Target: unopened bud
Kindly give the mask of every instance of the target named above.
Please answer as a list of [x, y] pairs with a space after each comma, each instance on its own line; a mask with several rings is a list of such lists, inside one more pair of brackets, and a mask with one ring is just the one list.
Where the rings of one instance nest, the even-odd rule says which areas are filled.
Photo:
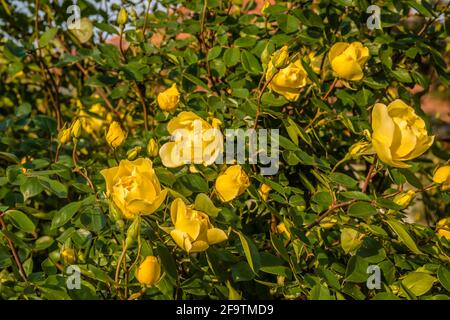
[[272, 57], [272, 63], [277, 69], [281, 69], [286, 68], [289, 62], [289, 57], [288, 46], [286, 45], [280, 49], [275, 52]]
[[123, 26], [127, 23], [128, 19], [128, 13], [127, 11], [123, 6], [120, 10], [120, 11], [117, 18], [117, 23], [119, 26]]
[[153, 157], [152, 158], [157, 156], [159, 151], [159, 147], [157, 141], [153, 138], [151, 138], [148, 143], [147, 148], [147, 153], [149, 157]]
[[137, 146], [131, 149], [127, 152], [127, 159], [131, 161], [135, 160], [139, 154], [142, 148], [141, 146]]

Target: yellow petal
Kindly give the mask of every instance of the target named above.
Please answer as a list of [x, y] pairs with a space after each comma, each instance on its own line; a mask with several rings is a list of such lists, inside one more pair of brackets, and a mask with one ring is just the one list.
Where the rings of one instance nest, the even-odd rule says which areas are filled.
[[217, 228], [207, 229], [207, 241], [210, 245], [222, 242], [228, 239], [227, 235], [226, 234], [223, 230]]
[[361, 67], [356, 60], [350, 55], [343, 54], [338, 56], [331, 61], [331, 66], [338, 76], [346, 80], [357, 81], [362, 79], [364, 75], [362, 71]]
[[332, 62], [335, 58], [341, 54], [348, 48], [349, 44], [344, 42], [336, 42], [331, 48], [328, 54], [329, 61]]
[[450, 178], [450, 166], [443, 166], [436, 170], [436, 171], [433, 176], [433, 181], [436, 183], [443, 183], [449, 180]]
[[[175, 229], [170, 232], [170, 234], [171, 236], [177, 245], [184, 250], [188, 251], [188, 249], [186, 247], [186, 241], [184, 240], [189, 240], [188, 237], [188, 236], [185, 232]], [[190, 242], [188, 242], [189, 246], [189, 250], [190, 248]]]
[[200, 240], [192, 242], [192, 246], [190, 250], [186, 250], [191, 253], [200, 252], [207, 250], [209, 246], [207, 242], [205, 241]]
[[112, 190], [114, 183], [114, 179], [117, 174], [119, 167], [112, 167], [114, 168], [105, 169], [100, 171], [101, 174], [104, 178], [106, 182], [106, 185], [107, 193], [110, 193]]
[[372, 137], [389, 148], [392, 144], [395, 127], [394, 123], [388, 113], [386, 106], [380, 103], [376, 103], [372, 111], [372, 125], [373, 133]]
[[182, 155], [179, 153], [181, 152], [180, 148], [180, 144], [178, 144], [174, 142], [168, 142], [162, 146], [159, 151], [159, 154], [162, 162], [165, 167], [170, 168], [174, 168], [179, 167], [185, 164], [182, 160]]

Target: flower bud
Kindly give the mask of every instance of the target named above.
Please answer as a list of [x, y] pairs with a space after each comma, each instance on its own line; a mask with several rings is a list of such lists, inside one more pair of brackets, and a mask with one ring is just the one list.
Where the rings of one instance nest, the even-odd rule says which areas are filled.
[[371, 144], [367, 142], [357, 142], [350, 147], [348, 154], [351, 158], [356, 158], [363, 155], [369, 155], [374, 153], [373, 149]]
[[139, 154], [142, 148], [141, 146], [137, 146], [131, 149], [127, 152], [127, 159], [131, 161], [135, 160]]
[[147, 256], [138, 269], [136, 273], [136, 277], [139, 282], [143, 285], [151, 286], [158, 282], [161, 273], [161, 269], [160, 264], [158, 260], [155, 256]]
[[153, 138], [151, 138], [148, 143], [147, 148], [147, 154], [151, 157], [153, 158], [157, 156], [159, 151], [159, 147], [157, 141]]
[[71, 133], [72, 137], [76, 138], [77, 140], [81, 135], [81, 123], [79, 119], [77, 119], [73, 124], [71, 128]]
[[260, 56], [262, 64], [263, 64], [265, 70], [267, 68], [267, 64], [268, 65], [271, 58], [268, 48], [267, 44], [265, 48], [263, 51]]
[[71, 130], [69, 127], [68, 129], [64, 129], [60, 130], [59, 134], [58, 135], [58, 140], [61, 144], [65, 144], [69, 142], [71, 137]]
[[141, 221], [139, 216], [137, 216], [129, 227], [127, 231], [126, 238], [126, 246], [129, 247], [134, 244], [134, 243], [138, 237], [140, 232], [140, 225]]
[[448, 166], [443, 166], [437, 169], [434, 174], [432, 179], [434, 183], [442, 184], [441, 188], [444, 192], [445, 191], [450, 189], [450, 166], [446, 165]]
[[272, 64], [278, 69], [282, 69], [288, 66], [289, 62], [289, 57], [288, 46], [286, 45], [280, 49], [275, 52], [272, 56]]
[[128, 19], [128, 13], [127, 11], [123, 6], [120, 10], [120, 11], [117, 18], [117, 23], [119, 26], [123, 26], [127, 23]]
[[61, 253], [61, 257], [65, 263], [70, 265], [71, 264], [75, 263], [76, 259], [76, 257], [75, 250], [71, 248], [65, 248]]
[[125, 139], [125, 134], [120, 125], [118, 122], [114, 121], [115, 122], [112, 122], [107, 133], [106, 138], [107, 141], [110, 146], [115, 149], [121, 146]]
[[269, 185], [265, 184], [261, 184], [260, 189], [259, 187], [258, 192], [263, 200], [266, 201], [267, 201], [269, 193], [272, 189]]
[[415, 192], [412, 190], [408, 190], [407, 192], [401, 193], [395, 196], [393, 200], [393, 202], [402, 207], [402, 208], [406, 208], [410, 203], [413, 199], [415, 195]]

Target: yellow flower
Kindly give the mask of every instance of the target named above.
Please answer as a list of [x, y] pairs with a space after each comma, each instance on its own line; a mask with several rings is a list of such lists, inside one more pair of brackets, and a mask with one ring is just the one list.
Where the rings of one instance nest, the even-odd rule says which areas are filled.
[[227, 168], [217, 179], [215, 183], [215, 188], [220, 198], [224, 202], [230, 201], [244, 193], [245, 191], [250, 185], [249, 177], [247, 175], [240, 165], [234, 165]]
[[368, 48], [363, 46], [360, 42], [347, 43], [343, 42], [339, 42], [334, 44], [330, 50], [328, 56], [332, 68], [337, 75], [341, 78], [347, 80], [357, 81], [362, 79], [364, 75], [363, 68], [365, 64], [369, 57], [369, 52]]
[[372, 138], [372, 145], [378, 156], [383, 162], [394, 167], [403, 168], [411, 167], [403, 162], [419, 157], [433, 144], [434, 136], [428, 136], [424, 120], [417, 116], [413, 108], [407, 105], [402, 100], [395, 100], [386, 107], [384, 104], [379, 103], [375, 104], [372, 113], [372, 127], [373, 131]]
[[354, 144], [349, 148], [349, 152], [348, 153], [350, 157], [352, 157], [356, 158], [362, 155], [369, 155], [374, 153], [374, 151], [372, 146], [370, 143], [363, 141], [362, 142], [358, 142]]
[[272, 56], [271, 63], [272, 61], [273, 66], [278, 69], [286, 68], [289, 62], [289, 57], [288, 46], [286, 45], [280, 49], [275, 52]]
[[65, 144], [69, 142], [71, 137], [71, 130], [69, 127], [68, 129], [64, 129], [60, 130], [59, 134], [58, 135], [58, 139], [61, 144]]
[[436, 231], [439, 236], [444, 237], [448, 240], [450, 241], [450, 218], [443, 218], [445, 219], [441, 219], [436, 225]]
[[273, 78], [267, 87], [272, 90], [283, 96], [288, 100], [293, 101], [297, 100], [299, 98], [301, 89], [307, 85], [308, 81], [307, 74], [302, 65], [300, 59], [295, 60], [297, 61], [291, 63], [285, 68], [278, 70], [274, 67], [272, 61], [269, 62], [267, 70], [265, 77], [267, 81]]
[[167, 129], [175, 140], [168, 142], [161, 147], [159, 152], [163, 165], [169, 168], [173, 168], [181, 166], [185, 164], [202, 164], [206, 166], [211, 165], [221, 153], [223, 149], [223, 137], [217, 125], [217, 121], [212, 121], [215, 126], [210, 124], [192, 112], [181, 112], [178, 116], [172, 119], [168, 124]]
[[177, 88], [176, 84], [173, 84], [170, 88], [158, 94], [157, 99], [158, 105], [160, 109], [164, 111], [171, 112], [175, 110], [176, 109], [180, 99], [180, 93]]
[[148, 143], [147, 148], [147, 154], [151, 157], [156, 157], [158, 154], [158, 149], [159, 149], [157, 141], [153, 138], [151, 138]]
[[310, 60], [310, 66], [314, 73], [319, 74], [321, 73], [322, 61], [323, 63], [324, 56], [323, 54], [316, 56], [316, 52], [310, 52], [308, 56]]
[[75, 263], [76, 259], [76, 257], [75, 250], [71, 248], [66, 248], [61, 252], [61, 256], [64, 262], [68, 264], [72, 264]]
[[269, 185], [263, 183], [258, 190], [258, 192], [263, 200], [266, 201], [267, 201], [268, 197], [269, 194], [272, 189]]
[[119, 123], [115, 121], [113, 121], [110, 126], [107, 133], [106, 138], [107, 141], [110, 146], [115, 149], [119, 147], [124, 142], [125, 138], [125, 134], [121, 127]]
[[444, 166], [437, 169], [433, 176], [433, 180], [435, 183], [442, 184], [442, 190], [449, 190], [450, 188], [450, 166]]
[[227, 240], [227, 236], [223, 230], [214, 227], [210, 222], [208, 215], [200, 211], [198, 211], [186, 206], [182, 199], [178, 198], [173, 201], [171, 208], [171, 219], [175, 227], [170, 233], [176, 244], [181, 248], [189, 253], [194, 252], [200, 252], [206, 250], [211, 245]]
[[132, 219], [138, 215], [147, 215], [151, 214], [157, 210], [166, 198], [167, 190], [162, 190], [158, 179], [152, 166], [152, 160], [145, 158], [140, 158], [134, 161], [124, 160], [120, 161], [119, 166], [100, 171], [106, 182], [106, 188], [107, 194], [122, 213], [126, 219]]
[[151, 286], [158, 282], [160, 278], [161, 272], [161, 268], [160, 264], [158, 260], [155, 256], [147, 256], [136, 271], [136, 277], [139, 282], [144, 285]]

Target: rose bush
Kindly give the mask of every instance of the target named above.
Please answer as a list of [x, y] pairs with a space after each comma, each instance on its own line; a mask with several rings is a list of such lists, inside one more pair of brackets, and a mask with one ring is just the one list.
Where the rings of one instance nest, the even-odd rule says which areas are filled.
[[[367, 27], [374, 17], [367, 13], [368, 1], [269, 1], [265, 2], [220, 0], [170, 1], [134, 1], [137, 8], [106, 1], [107, 9], [93, 1], [77, 0], [82, 19], [78, 23], [66, 12], [72, 1], [0, 1], [0, 299], [356, 299], [450, 299], [449, 247], [450, 173], [448, 135], [438, 115], [427, 116], [421, 105], [422, 97], [429, 93], [448, 95], [449, 75], [449, 6], [443, 1], [376, 1], [381, 11], [381, 30]], [[233, 129], [245, 150], [245, 161], [220, 157], [229, 152], [229, 129]], [[81, 273], [80, 290], [71, 290], [66, 284], [70, 265], [76, 265]], [[263, 129], [278, 129], [254, 149], [248, 138], [252, 132], [261, 133]], [[263, 160], [278, 148], [279, 161], [274, 164], [275, 174], [265, 175]], [[380, 269], [376, 286], [370, 270]], [[258, 161], [249, 161], [252, 149]]]

